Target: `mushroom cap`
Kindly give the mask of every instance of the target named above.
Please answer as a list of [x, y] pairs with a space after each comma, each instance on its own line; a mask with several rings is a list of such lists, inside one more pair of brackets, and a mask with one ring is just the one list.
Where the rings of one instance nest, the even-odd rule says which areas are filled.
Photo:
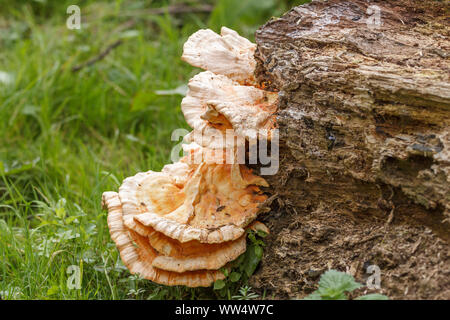
[[137, 221], [131, 230], [144, 237], [148, 237], [149, 245], [156, 251], [158, 255], [152, 262], [153, 267], [169, 271], [180, 272], [200, 270], [216, 270], [224, 266], [229, 262], [236, 259], [240, 255], [245, 252], [246, 248], [245, 236], [242, 236], [236, 240], [215, 244], [205, 244], [195, 240], [184, 243], [178, 241], [170, 238], [161, 233], [156, 231], [151, 227], [146, 227]]
[[[167, 251], [176, 252], [180, 250], [183, 252], [195, 252], [188, 255], [179, 255], [175, 256], [163, 255], [162, 254], [155, 258], [152, 265], [157, 268], [169, 271], [178, 272], [182, 272], [198, 270], [217, 270], [227, 264], [227, 263], [236, 259], [246, 250], [246, 239], [244, 234], [239, 239], [218, 244], [202, 244], [197, 241], [192, 241], [185, 243], [175, 243], [177, 240], [170, 241], [169, 239], [161, 249]], [[155, 242], [154, 239], [149, 240], [151, 244]], [[160, 242], [163, 239], [159, 238]], [[155, 232], [157, 234], [161, 233]]]
[[254, 72], [256, 65], [254, 54], [256, 49], [256, 45], [240, 35], [235, 31], [222, 26], [221, 31], [221, 36], [209, 29], [202, 29], [190, 36], [184, 45], [181, 59], [194, 66], [219, 74], [224, 75], [238, 82], [245, 84], [254, 82]]
[[[244, 232], [244, 227], [256, 218], [260, 204], [266, 200], [267, 196], [262, 193], [258, 185], [268, 186], [264, 179], [253, 174], [250, 169], [238, 164], [208, 164], [204, 162], [200, 164], [186, 163], [190, 169], [183, 172], [189, 172], [180, 180], [167, 173], [165, 169], [161, 172], [148, 171], [125, 179], [119, 190], [119, 195], [123, 205], [124, 222], [127, 227], [134, 230], [141, 228], [137, 222], [145, 227], [149, 227], [183, 243], [194, 240], [204, 243], [219, 243], [238, 239]], [[191, 149], [191, 154], [182, 160], [188, 162], [192, 154], [206, 149], [198, 147]], [[184, 181], [184, 185], [180, 185], [179, 181]]]
[[167, 174], [172, 177], [175, 181], [176, 185], [180, 185], [181, 186], [185, 184], [189, 177], [189, 175], [192, 171], [192, 168], [185, 162], [180, 161], [172, 164], [168, 164], [163, 167], [162, 172]]
[[[245, 250], [245, 241], [241, 241], [245, 238], [242, 236], [236, 240], [222, 243], [212, 244], [207, 244], [194, 240], [188, 242], [182, 243], [180, 241], [170, 238], [159, 232], [153, 230], [148, 236], [150, 245], [161, 255], [176, 258], [195, 257], [203, 254], [209, 255], [232, 245], [236, 248], [244, 243], [244, 249], [240, 248], [239, 250]], [[215, 269], [221, 268], [220, 266]], [[227, 261], [234, 260], [232, 259]]]
[[207, 243], [212, 244], [235, 240], [242, 236], [246, 230], [242, 228], [232, 224], [223, 225], [216, 228], [209, 228], [193, 227], [189, 225], [180, 223], [160, 216], [154, 213], [142, 213], [144, 214], [137, 215], [135, 219], [147, 227], [151, 226], [155, 230], [169, 237], [177, 240], [183, 243], [196, 240], [202, 243]]
[[122, 204], [118, 194], [114, 192], [105, 192], [103, 195], [103, 202], [108, 209], [108, 224], [112, 240], [116, 243], [122, 260], [132, 274], [138, 274], [142, 277], [160, 284], [173, 286], [176, 285], [184, 285], [190, 287], [206, 287], [211, 285], [214, 281], [225, 278], [224, 274], [220, 271], [216, 270], [204, 270], [192, 271], [180, 273], [162, 270], [152, 266], [153, 261], [157, 256], [157, 252], [151, 247], [147, 237], [142, 236], [132, 230], [127, 229], [123, 222]]
[[[207, 71], [198, 74], [191, 79], [188, 85], [189, 89], [186, 96], [182, 101], [181, 108], [187, 122], [196, 132], [201, 133], [202, 140], [200, 144], [206, 147], [214, 148], [231, 147], [222, 143], [227, 129], [232, 129], [235, 135], [248, 139], [256, 139], [258, 134], [264, 138], [270, 139], [270, 130], [275, 127], [275, 112], [278, 93], [270, 92], [251, 86], [244, 86], [224, 76]], [[192, 135], [187, 138], [192, 140]]]

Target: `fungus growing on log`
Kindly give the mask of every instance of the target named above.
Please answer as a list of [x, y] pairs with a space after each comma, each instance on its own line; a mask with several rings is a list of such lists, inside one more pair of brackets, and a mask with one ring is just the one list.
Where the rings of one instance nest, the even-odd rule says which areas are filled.
[[152, 262], [157, 256], [156, 252], [149, 243], [147, 238], [128, 228], [124, 225], [123, 220], [122, 204], [118, 194], [114, 192], [105, 192], [103, 195], [103, 202], [108, 210], [108, 225], [112, 239], [118, 248], [122, 261], [132, 274], [138, 274], [142, 277], [158, 283], [171, 286], [178, 285], [184, 285], [190, 287], [208, 286], [216, 280], [225, 278], [222, 272], [217, 270], [207, 271], [203, 270], [197, 271], [180, 273], [167, 271], [156, 268], [152, 266]]
[[[268, 187], [267, 182], [237, 160], [237, 145], [192, 142], [183, 146], [186, 155], [175, 163], [166, 165], [160, 172], [149, 171], [139, 173], [124, 180], [118, 192], [104, 192], [103, 204], [108, 210], [108, 221], [111, 237], [118, 247], [122, 260], [131, 272], [158, 283], [168, 285], [183, 285], [191, 287], [208, 286], [218, 279], [224, 279], [224, 274], [218, 269], [227, 268], [228, 263], [238, 258], [246, 249], [245, 229], [269, 231], [263, 224], [255, 220], [268, 197], [261, 191], [260, 186]], [[221, 37], [210, 30], [201, 30], [190, 37], [184, 47], [183, 60], [207, 70], [195, 76], [189, 83], [189, 90], [181, 105], [187, 122], [192, 127], [191, 138], [198, 133], [208, 136], [223, 136], [229, 128], [237, 137], [255, 142], [260, 131], [267, 133], [261, 137], [270, 140], [270, 132], [275, 126], [274, 114], [276, 110], [277, 94], [249, 85], [254, 83], [253, 73], [256, 63], [253, 57], [256, 46], [232, 30], [223, 27]]]
[[192, 65], [227, 77], [243, 84], [249, 84], [254, 83], [254, 72], [256, 65], [254, 54], [256, 49], [256, 45], [240, 35], [235, 31], [222, 26], [220, 35], [208, 29], [200, 30], [189, 37], [183, 48], [183, 54], [181, 59]]
[[[118, 192], [104, 192], [103, 201], [108, 210], [108, 224], [112, 238], [115, 242], [120, 252], [122, 260], [132, 273], [139, 273], [143, 277], [158, 283], [169, 285], [206, 286], [221, 278], [222, 272], [216, 271], [238, 257], [246, 250], [245, 227], [256, 218], [260, 206], [267, 198], [255, 183], [267, 186], [265, 180], [252, 174], [247, 168], [241, 168], [239, 164], [186, 164], [187, 156], [177, 163], [165, 166], [161, 172], [150, 171], [125, 179]], [[241, 175], [241, 170], [248, 171]]]
[[[181, 107], [187, 123], [197, 132], [202, 134], [203, 139], [199, 143], [206, 147], [219, 148], [223, 146], [220, 142], [222, 141], [227, 129], [232, 129], [236, 136], [249, 140], [256, 140], [258, 134], [270, 139], [270, 131], [275, 125], [275, 118], [274, 114], [276, 110], [277, 93], [267, 91], [251, 86], [245, 86], [222, 75], [215, 74], [209, 71], [205, 71], [196, 75], [190, 80], [188, 85], [189, 89], [186, 96], [182, 101]], [[207, 139], [210, 137], [221, 139]]]
[[[149, 171], [127, 178], [119, 189], [119, 195], [123, 204], [124, 218], [133, 217], [133, 222], [125, 222], [127, 227], [133, 228], [137, 221], [141, 226], [150, 227], [163, 234], [182, 243], [195, 240], [205, 243], [217, 243], [238, 239], [244, 232], [244, 227], [256, 218], [259, 204], [263, 203], [267, 198], [259, 189], [258, 185], [268, 186], [265, 180], [248, 172], [243, 175], [241, 171], [248, 171], [239, 164], [211, 164], [203, 163], [189, 165], [189, 177], [185, 180], [183, 185], [176, 185], [176, 179], [167, 174], [167, 169], [160, 172]], [[185, 157], [180, 161], [186, 161]]]

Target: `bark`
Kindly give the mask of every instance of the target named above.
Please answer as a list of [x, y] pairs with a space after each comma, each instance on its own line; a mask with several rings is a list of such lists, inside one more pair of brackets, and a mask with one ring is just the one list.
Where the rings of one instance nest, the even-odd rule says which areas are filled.
[[[302, 297], [312, 290], [317, 277], [311, 275], [311, 271], [333, 268], [349, 270], [363, 282], [367, 263], [378, 263], [384, 273], [384, 292], [398, 298], [450, 298], [449, 268], [450, 210], [450, 17], [449, 2], [404, 0], [394, 1], [314, 1], [293, 9], [280, 18], [272, 19], [256, 32], [258, 66], [256, 76], [261, 85], [279, 93], [280, 99], [277, 120], [280, 132], [280, 171], [274, 176], [266, 177], [271, 185], [270, 192], [278, 197], [272, 206], [273, 211], [264, 218], [274, 229], [260, 272], [253, 282], [254, 287], [268, 290], [278, 297]], [[424, 270], [429, 280], [424, 284], [413, 277], [417, 270]], [[373, 5], [380, 7], [380, 25], [376, 25], [376, 9]], [[280, 270], [280, 258], [286, 260]], [[430, 256], [440, 255], [431, 263]]]

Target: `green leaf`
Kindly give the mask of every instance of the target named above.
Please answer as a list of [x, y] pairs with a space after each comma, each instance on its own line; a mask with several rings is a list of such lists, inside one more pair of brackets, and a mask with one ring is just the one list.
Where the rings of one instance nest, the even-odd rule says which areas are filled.
[[347, 300], [348, 298], [344, 292], [350, 292], [363, 286], [359, 283], [357, 283], [351, 275], [335, 270], [330, 270], [321, 275], [319, 283], [319, 287], [320, 288], [304, 299], [309, 300]]
[[68, 224], [70, 224], [74, 221], [79, 217], [82, 217], [78, 215], [79, 216], [71, 216], [65, 219], [65, 223]]
[[59, 289], [60, 288], [56, 285], [54, 285], [48, 289], [47, 292], [47, 296], [50, 296], [55, 294], [58, 293]]
[[339, 293], [340, 292], [350, 292], [363, 286], [356, 282], [352, 276], [346, 273], [333, 270], [329, 270], [322, 275], [319, 282], [319, 291], [326, 291], [330, 293], [333, 292]]
[[389, 298], [387, 296], [379, 294], [368, 294], [356, 298], [355, 300], [389, 300]]
[[318, 293], [317, 292], [316, 290], [315, 292], [311, 293], [311, 294], [304, 298], [302, 299], [305, 300], [322, 300], [322, 296]]
[[55, 213], [58, 218], [62, 219], [66, 216], [66, 212], [64, 208], [62, 207], [60, 207], [55, 209]]
[[258, 246], [255, 246], [255, 254], [259, 259], [260, 261], [261, 259], [263, 254], [263, 250], [262, 247]]
[[224, 288], [225, 286], [225, 282], [222, 280], [216, 280], [214, 284], [214, 290], [220, 290]]
[[235, 282], [239, 281], [240, 277], [241, 279], [241, 274], [237, 272], [232, 272], [230, 275], [230, 280], [231, 282]]
[[250, 239], [252, 243], [255, 243], [257, 241], [255, 235], [256, 234], [252, 231], [251, 230], [248, 234], [248, 238]]
[[228, 277], [229, 273], [228, 269], [224, 268], [221, 268], [220, 271], [225, 275], [223, 276]]
[[236, 259], [232, 262], [232, 267], [236, 267], [242, 265], [243, 262], [245, 258], [245, 253], [242, 254]]
[[344, 292], [339, 290], [337, 290], [334, 288], [320, 288], [317, 290], [317, 294], [318, 294], [321, 296], [322, 300], [348, 300], [348, 298]]
[[56, 205], [55, 212], [56, 216], [61, 219], [64, 219], [66, 216], [66, 212], [65, 208], [66, 204], [66, 199], [64, 198], [60, 198], [62, 199], [59, 199]]
[[257, 235], [260, 237], [265, 238], [268, 234], [265, 232], [261, 230], [257, 230]]
[[225, 298], [228, 292], [228, 288], [225, 287], [219, 290], [219, 295], [224, 298]]
[[[253, 274], [257, 266], [261, 259], [260, 250], [261, 248], [257, 246], [253, 245], [251, 245], [248, 249], [247, 251], [246, 258], [244, 262], [244, 268], [247, 275], [249, 277]], [[260, 249], [255, 249], [258, 248]]]

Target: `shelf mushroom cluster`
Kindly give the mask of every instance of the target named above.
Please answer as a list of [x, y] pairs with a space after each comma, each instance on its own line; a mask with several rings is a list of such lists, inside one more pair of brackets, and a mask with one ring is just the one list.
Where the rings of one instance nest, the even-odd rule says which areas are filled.
[[[191, 143], [183, 145], [185, 156], [178, 162], [164, 166], [161, 172], [147, 171], [125, 179], [118, 192], [104, 192], [103, 205], [108, 211], [108, 224], [112, 240], [116, 243], [122, 259], [131, 273], [164, 285], [183, 285], [191, 287], [208, 286], [217, 280], [225, 278], [222, 269], [246, 251], [245, 229], [250, 228], [268, 230], [265, 226], [255, 220], [267, 198], [259, 187], [268, 185], [264, 179], [256, 175], [243, 164], [228, 160], [229, 153], [222, 151], [229, 146], [216, 139], [204, 139], [198, 144], [193, 140], [196, 132], [208, 137], [224, 136], [226, 130], [231, 130], [238, 136], [248, 140], [257, 138], [255, 132], [262, 129], [266, 134], [264, 138], [270, 139], [270, 130], [275, 127], [276, 93], [267, 92], [256, 87], [253, 73], [256, 63], [253, 57], [256, 46], [230, 29], [222, 28], [220, 36], [210, 30], [201, 30], [192, 35], [185, 44], [182, 59], [190, 64], [208, 70], [195, 76], [189, 83], [189, 89], [182, 103], [182, 110], [188, 123], [193, 129], [186, 139]], [[233, 145], [230, 157], [235, 161], [236, 151]]]

